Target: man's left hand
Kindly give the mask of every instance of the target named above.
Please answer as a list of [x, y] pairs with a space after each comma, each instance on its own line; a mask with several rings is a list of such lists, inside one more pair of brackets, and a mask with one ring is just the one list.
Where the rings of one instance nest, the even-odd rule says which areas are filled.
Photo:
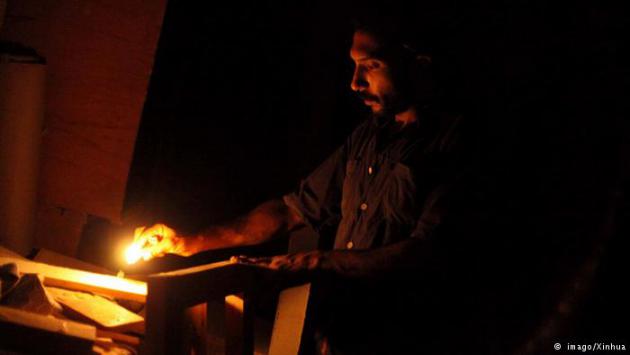
[[299, 253], [269, 257], [252, 257], [240, 256], [235, 258], [237, 262], [265, 267], [274, 270], [299, 273], [307, 271], [315, 271], [320, 270], [323, 262], [326, 257], [326, 252], [320, 251], [310, 251], [312, 252]]

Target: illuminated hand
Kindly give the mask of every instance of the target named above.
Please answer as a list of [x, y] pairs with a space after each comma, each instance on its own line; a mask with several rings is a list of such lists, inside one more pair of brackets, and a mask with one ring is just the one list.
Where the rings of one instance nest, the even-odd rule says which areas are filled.
[[142, 259], [146, 261], [156, 257], [160, 257], [168, 253], [179, 254], [183, 254], [183, 246], [182, 239], [178, 236], [174, 230], [163, 224], [157, 224], [149, 228], [143, 227], [136, 228], [134, 232], [134, 242], [126, 249], [125, 256], [127, 263], [133, 264]]
[[313, 251], [312, 252], [291, 254], [287, 255], [282, 255], [270, 257], [250, 257], [242, 256], [234, 257], [234, 261], [249, 264], [265, 267], [271, 269], [292, 272], [299, 272], [319, 270], [326, 255], [323, 251]]

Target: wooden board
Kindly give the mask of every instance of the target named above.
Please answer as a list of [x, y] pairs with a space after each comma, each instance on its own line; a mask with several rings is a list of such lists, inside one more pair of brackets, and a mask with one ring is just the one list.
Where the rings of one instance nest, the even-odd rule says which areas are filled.
[[7, 322], [57, 333], [93, 341], [96, 337], [96, 330], [94, 326], [67, 320], [63, 320], [48, 316], [41, 315], [8, 307], [0, 306], [0, 322]]
[[301, 346], [303, 335], [303, 330], [307, 313], [308, 304], [311, 288], [311, 283], [286, 289], [281, 292], [279, 296], [278, 304], [269, 351], [269, 355], [298, 354]]
[[0, 257], [0, 265], [7, 263], [16, 263], [20, 273], [36, 273], [44, 276], [44, 286], [58, 287], [80, 291], [84, 291], [97, 293], [112, 297], [140, 302], [146, 302], [147, 286], [145, 282], [120, 278], [113, 276], [81, 271], [68, 268], [54, 266], [36, 262], [23, 260], [16, 258]]
[[10, 353], [41, 354], [57, 354], [61, 353], [72, 354], [93, 354], [91, 350], [96, 337], [96, 328], [92, 326], [67, 320], [63, 320], [6, 307], [0, 306], [0, 354], [6, 351]]
[[27, 274], [22, 276], [12, 288], [2, 296], [2, 305], [9, 307], [43, 315], [53, 315], [61, 311], [61, 307], [45, 289], [39, 277], [33, 274]]
[[100, 329], [96, 329], [96, 334], [98, 338], [108, 338], [115, 342], [130, 345], [137, 348], [140, 344], [140, 338], [138, 337], [107, 330]]
[[36, 253], [34, 257], [30, 258], [34, 261], [51, 265], [70, 268], [80, 270], [96, 273], [114, 275], [115, 273], [107, 269], [75, 258], [52, 251], [41, 247]]
[[14, 251], [4, 247], [1, 244], [0, 247], [0, 257], [12, 257], [24, 260], [28, 260], [26, 258]]
[[85, 318], [97, 324], [100, 328], [104, 328], [108, 330], [121, 332], [132, 331], [139, 333], [144, 333], [144, 318], [103, 297], [87, 293], [52, 287], [47, 287], [47, 289], [57, 302], [61, 304], [64, 308]]
[[[210, 301], [214, 302], [219, 299], [224, 300], [227, 295], [250, 292], [264, 280], [266, 276], [275, 273], [268, 269], [256, 266], [240, 264], [230, 261], [225, 261], [152, 275], [148, 277], [149, 292], [146, 307], [146, 336], [140, 353], [154, 355], [180, 353], [186, 353], [186, 329], [183, 323], [186, 308]], [[246, 330], [250, 328], [246, 323], [242, 328], [236, 324], [236, 320], [232, 319], [237, 332], [241, 329]], [[242, 344], [238, 349], [253, 349], [252, 344]], [[253, 336], [241, 336], [240, 338], [251, 343]], [[235, 353], [230, 349], [225, 347], [225, 354]], [[225, 313], [221, 312], [221, 318], [225, 319]], [[247, 316], [243, 314], [243, 318], [246, 322]], [[233, 343], [226, 340], [226, 345]], [[231, 314], [237, 315], [238, 311]]]

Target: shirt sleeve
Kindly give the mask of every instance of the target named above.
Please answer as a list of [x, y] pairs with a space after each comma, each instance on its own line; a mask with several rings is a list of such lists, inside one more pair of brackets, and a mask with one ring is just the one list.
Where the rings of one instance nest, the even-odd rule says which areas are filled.
[[345, 168], [347, 160], [347, 143], [340, 147], [307, 177], [301, 181], [297, 190], [284, 196], [283, 199], [286, 205], [298, 213], [303, 220], [317, 231], [320, 231], [323, 227], [338, 223], [341, 215], [340, 206], [342, 194], [342, 188], [345, 175]]
[[440, 184], [430, 191], [422, 209], [422, 211], [410, 236], [414, 238], [428, 239], [433, 238], [445, 227], [445, 223], [452, 219], [452, 214], [455, 213], [457, 194], [453, 185], [448, 183]]
[[475, 154], [470, 151], [470, 144], [462, 140], [460, 136], [461, 132], [453, 133], [452, 129], [438, 139], [439, 147], [431, 153], [436, 155], [434, 159], [436, 165], [432, 170], [432, 184], [426, 193], [422, 209], [410, 237], [427, 239], [442, 238], [446, 234], [453, 234], [455, 230], [468, 223], [463, 220], [474, 198], [473, 187], [472, 158]]

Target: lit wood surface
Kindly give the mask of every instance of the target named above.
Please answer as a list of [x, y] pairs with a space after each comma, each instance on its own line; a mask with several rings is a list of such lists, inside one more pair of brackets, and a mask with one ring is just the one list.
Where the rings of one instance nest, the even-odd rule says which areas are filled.
[[116, 303], [100, 296], [88, 293], [72, 291], [60, 288], [48, 287], [47, 289], [55, 300], [71, 311], [97, 324], [100, 328], [104, 328], [121, 332], [132, 331], [139, 333], [144, 333], [144, 318], [120, 306]]
[[[207, 302], [208, 314], [214, 316], [208, 320], [211, 340], [224, 338], [224, 346], [208, 345], [214, 350], [222, 349], [226, 355], [239, 354], [252, 354], [254, 350], [253, 323], [253, 316], [250, 302], [257, 294], [271, 285], [280, 283], [281, 274], [262, 267], [226, 261], [152, 275], [148, 278], [148, 290], [146, 322], [146, 336], [140, 353], [156, 355], [163, 354], [186, 353], [185, 343], [186, 339], [184, 315], [188, 307]], [[310, 284], [284, 290], [281, 296], [269, 354], [286, 355], [297, 354], [301, 345], [310, 289]], [[224, 306], [222, 311], [219, 302]]]
[[[146, 334], [144, 346], [141, 350], [143, 354], [161, 354], [182, 353], [185, 342], [183, 331], [183, 315], [188, 307], [211, 301], [224, 300], [225, 296], [243, 293], [245, 301], [265, 279], [273, 274], [273, 271], [260, 267], [225, 261], [152, 275], [148, 278], [148, 292], [146, 322]], [[242, 315], [230, 308], [227, 313], [229, 320], [226, 326], [226, 354], [235, 354], [234, 348], [249, 350], [253, 349], [253, 338], [250, 331], [251, 316], [247, 313], [249, 307], [245, 306]]]
[[116, 298], [142, 302], [146, 302], [147, 288], [146, 283], [139, 281], [120, 278], [113, 276], [100, 274], [60, 267], [14, 258], [0, 257], [0, 265], [8, 263], [16, 263], [20, 273], [36, 273], [44, 276], [44, 285], [48, 286], [65, 288], [80, 291], [84, 291], [97, 293]]
[[275, 355], [298, 354], [301, 346], [304, 334], [303, 329], [306, 319], [310, 293], [311, 289], [311, 283], [285, 289], [279, 294], [278, 304], [275, 321], [273, 327], [272, 336], [269, 351], [269, 355]]
[[63, 267], [103, 274], [113, 275], [114, 273], [102, 267], [88, 263], [78, 259], [64, 255], [48, 249], [40, 248], [32, 258], [33, 261], [50, 265]]
[[4, 247], [1, 244], [0, 247], [0, 257], [12, 257], [24, 260], [27, 260], [23, 256], [14, 251]]

